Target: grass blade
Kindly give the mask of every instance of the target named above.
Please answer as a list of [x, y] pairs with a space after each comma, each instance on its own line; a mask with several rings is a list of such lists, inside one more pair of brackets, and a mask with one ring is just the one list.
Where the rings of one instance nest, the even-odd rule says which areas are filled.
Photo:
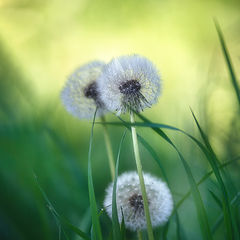
[[192, 110], [191, 109], [192, 114], [199, 131], [204, 142], [209, 152], [209, 157], [207, 158], [212, 168], [220, 187], [222, 194], [223, 209], [224, 219], [227, 230], [228, 239], [232, 239], [233, 237], [232, 233], [233, 233], [232, 219], [231, 214], [230, 202], [229, 201], [228, 193], [227, 193], [225, 185], [221, 176], [218, 167], [218, 162], [219, 162], [211, 146], [207, 136], [203, 131], [197, 119]]
[[122, 210], [121, 208], [122, 215], [121, 230], [121, 232], [122, 240], [126, 240], [126, 231], [124, 217]]
[[[59, 223], [66, 226], [74, 232], [79, 236], [83, 238], [85, 240], [90, 240], [89, 236], [85, 233], [73, 225], [64, 217], [58, 214], [57, 212], [48, 198], [45, 192], [40, 185], [40, 184], [37, 179], [36, 175], [34, 173], [35, 180], [38, 187], [43, 197], [47, 204], [49, 209], [53, 215], [57, 220]], [[64, 234], [67, 239], [67, 236], [65, 232], [64, 230]]]
[[[161, 171], [162, 175], [164, 179], [168, 184], [169, 186], [169, 181], [168, 179], [165, 171], [157, 154], [150, 144], [148, 144], [148, 143], [143, 137], [138, 134], [137, 135], [138, 139], [142, 144], [148, 151], [152, 156], [154, 160], [155, 160], [159, 167]], [[109, 124], [118, 126], [122, 126], [124, 125], [130, 132], [131, 130], [131, 126], [138, 126], [138, 123], [130, 123], [126, 122], [119, 117], [119, 120], [120, 118], [121, 122], [114, 122], [116, 123], [107, 122], [104, 124]]]
[[115, 170], [115, 174], [113, 187], [112, 202], [112, 213], [113, 231], [113, 239], [116, 240], [121, 240], [122, 238], [121, 233], [120, 226], [118, 218], [117, 206], [116, 201], [116, 194], [117, 182], [118, 172], [119, 164], [120, 154], [122, 146], [123, 141], [126, 135], [126, 130], [125, 130], [120, 142], [116, 164]]
[[[218, 228], [222, 222], [224, 218], [224, 215], [221, 213], [216, 222], [213, 226], [211, 232], [212, 230], [213, 235], [215, 232]], [[231, 205], [234, 205], [240, 198], [240, 192], [238, 192], [235, 197], [231, 200]]]
[[102, 240], [102, 235], [101, 230], [98, 213], [95, 195], [93, 183], [92, 173], [91, 160], [92, 147], [93, 137], [93, 132], [95, 119], [97, 111], [97, 108], [94, 114], [92, 126], [91, 131], [89, 147], [88, 160], [88, 188], [89, 192], [90, 206], [92, 218], [92, 230], [93, 236], [91, 237], [95, 240]]
[[216, 203], [219, 207], [221, 210], [223, 207], [221, 200], [219, 198], [213, 191], [209, 190], [209, 191], [212, 196], [212, 197]]
[[238, 84], [237, 79], [233, 66], [230, 56], [229, 52], [226, 45], [222, 31], [219, 24], [218, 23], [216, 19], [214, 20], [215, 26], [217, 31], [221, 46], [226, 62], [231, 78], [231, 81], [235, 91], [235, 93], [240, 107], [240, 89]]
[[[176, 205], [174, 210], [173, 211], [172, 216], [174, 215], [177, 210], [190, 195], [191, 193], [191, 191], [188, 191]], [[211, 171], [209, 172], [202, 177], [197, 183], [198, 187], [201, 184], [210, 177], [213, 173], [213, 171]], [[227, 166], [236, 161], [240, 160], [240, 157], [238, 157], [225, 163], [219, 166], [219, 169], [221, 169]]]

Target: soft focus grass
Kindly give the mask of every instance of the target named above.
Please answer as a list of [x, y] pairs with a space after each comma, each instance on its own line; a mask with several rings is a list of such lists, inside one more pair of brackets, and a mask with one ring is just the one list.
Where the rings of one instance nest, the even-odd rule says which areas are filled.
[[[88, 190], [87, 164], [91, 123], [73, 118], [62, 108], [58, 95], [66, 77], [75, 67], [92, 59], [99, 58], [107, 61], [114, 56], [136, 52], [145, 55], [155, 62], [162, 74], [164, 82], [163, 94], [158, 105], [142, 114], [155, 123], [163, 123], [175, 126], [189, 133], [204, 144], [190, 112], [189, 105], [193, 108], [202, 129], [207, 136], [220, 165], [240, 155], [240, 125], [238, 100], [228, 70], [213, 21], [213, 17], [217, 17], [225, 34], [225, 39], [235, 72], [235, 79], [239, 82], [239, 36], [238, 29], [239, 4], [234, 1], [203, 1], [199, 2], [185, 1], [181, 5], [176, 1], [133, 1], [113, 3], [109, 1], [21, 1], [7, 0], [0, 2], [0, 175], [0, 239], [59, 239], [59, 235], [63, 238], [80, 239], [69, 225], [54, 215], [52, 209], [44, 198], [36, 182], [35, 177], [57, 213], [88, 234], [91, 228], [91, 221]], [[148, 127], [138, 127], [140, 149], [144, 170], [167, 179], [176, 203], [187, 193], [190, 188], [185, 170], [177, 154], [172, 147]], [[172, 217], [168, 228], [161, 228], [155, 233], [158, 237], [167, 235], [169, 239], [202, 239], [200, 224], [195, 206], [195, 199], [191, 196], [186, 199], [178, 210], [178, 218]], [[213, 239], [227, 239], [223, 214], [224, 204], [218, 204], [222, 199], [222, 189], [213, 174], [198, 187], [204, 204], [210, 228], [214, 232]], [[102, 126], [96, 124], [94, 128], [93, 149], [91, 157], [93, 182], [99, 212], [102, 207], [104, 191], [111, 180], [105, 148], [102, 138]], [[162, 129], [175, 144], [189, 166], [196, 183], [212, 169], [203, 151], [191, 139], [176, 131]], [[235, 238], [239, 240], [239, 191], [240, 187], [239, 162], [235, 161], [220, 171], [227, 193], [228, 202], [231, 206], [233, 231]], [[119, 174], [127, 170], [134, 170], [135, 166], [130, 134], [128, 132], [121, 147], [121, 156], [119, 160]], [[108, 125], [116, 160], [120, 141], [124, 127]], [[110, 220], [103, 212], [100, 217], [103, 239], [107, 239], [110, 233]], [[118, 119], [108, 114], [107, 121], [114, 122]], [[135, 237], [133, 233], [127, 232], [128, 238]], [[164, 170], [163, 174], [160, 168], [159, 162]], [[149, 145], [154, 154], [149, 152]]]

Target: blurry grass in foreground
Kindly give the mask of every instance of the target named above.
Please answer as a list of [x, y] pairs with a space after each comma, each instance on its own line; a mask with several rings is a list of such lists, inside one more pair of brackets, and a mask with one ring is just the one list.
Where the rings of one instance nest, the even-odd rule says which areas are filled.
[[[91, 228], [87, 183], [87, 170], [86, 166], [89, 136], [84, 142], [75, 141], [73, 147], [61, 129], [65, 126], [60, 116], [53, 124], [48, 114], [40, 110], [34, 100], [34, 95], [24, 81], [25, 77], [11, 59], [2, 44], [0, 50], [0, 107], [0, 195], [0, 239], [60, 239], [79, 239], [75, 226], [90, 236]], [[208, 140], [208, 134], [202, 127], [198, 126], [203, 139], [202, 143], [196, 136], [197, 142], [185, 142], [186, 136], [180, 135], [185, 147], [179, 150], [166, 134], [162, 129], [164, 125], [149, 123], [148, 119], [143, 118], [142, 127], [147, 128], [148, 135], [144, 136], [141, 131], [140, 135], [141, 148], [146, 147], [150, 153], [143, 152], [143, 163], [148, 167], [145, 159], [156, 160], [156, 167], [160, 162], [163, 174], [159, 167], [155, 173], [163, 178], [167, 176], [175, 200], [178, 216], [171, 218], [169, 224], [155, 230], [156, 239], [201, 239], [201, 232], [205, 239], [228, 239], [232, 236], [236, 239], [240, 239], [239, 188], [239, 162], [233, 160], [240, 155], [239, 150], [229, 148], [230, 145], [240, 141], [239, 112], [234, 110], [234, 123], [227, 134], [229, 141], [224, 152], [229, 154], [225, 156], [217, 156]], [[110, 176], [96, 173], [96, 161], [105, 161], [106, 155], [103, 150], [97, 158], [93, 151], [101, 149], [101, 132], [96, 123], [94, 135], [92, 160], [93, 180], [97, 203], [97, 210], [100, 217], [103, 239], [111, 239], [111, 223], [104, 212], [100, 211], [105, 188], [110, 180]], [[233, 94], [238, 93], [237, 78], [234, 73], [228, 52], [221, 33], [218, 28], [224, 55], [230, 72], [234, 89]], [[151, 137], [155, 134], [160, 135], [157, 144], [165, 147], [162, 137], [178, 151], [176, 155], [171, 148], [154, 149], [155, 144], [151, 143]], [[111, 137], [114, 145], [119, 145], [122, 130], [130, 125], [122, 125], [120, 132], [115, 125]], [[126, 170], [128, 166], [123, 158], [132, 159], [131, 153], [123, 153], [119, 160], [120, 170]], [[199, 162], [198, 168], [183, 154], [186, 149], [193, 149], [195, 161]], [[173, 169], [168, 165], [171, 160], [177, 167], [181, 159], [187, 174], [180, 168]], [[124, 148], [129, 147], [127, 134], [122, 146], [122, 153]], [[134, 239], [136, 235], [127, 231], [127, 239]], [[179, 189], [174, 187], [178, 181], [185, 186]], [[202, 177], [207, 180], [200, 187], [198, 183]], [[41, 189], [45, 192], [49, 203], [44, 198]], [[35, 181], [33, 172], [36, 173], [39, 185]], [[209, 174], [209, 170], [215, 173], [216, 178]], [[189, 185], [193, 198], [187, 192]], [[189, 197], [185, 203], [182, 199], [186, 199], [186, 192]], [[200, 147], [200, 151], [196, 149], [195, 143]], [[185, 181], [188, 176], [189, 184]], [[170, 127], [169, 130], [177, 130]], [[210, 164], [206, 164], [207, 158]], [[81, 146], [81, 151], [77, 148]], [[162, 156], [166, 157], [165, 161]]]

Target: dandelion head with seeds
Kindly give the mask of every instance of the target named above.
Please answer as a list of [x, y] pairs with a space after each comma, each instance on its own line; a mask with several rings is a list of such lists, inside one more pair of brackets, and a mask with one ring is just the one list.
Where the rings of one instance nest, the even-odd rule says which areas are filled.
[[[127, 172], [118, 177], [117, 181], [116, 196], [117, 210], [119, 221], [120, 223], [122, 220], [122, 215], [123, 215], [126, 228], [135, 231], [147, 228], [144, 210], [143, 200], [139, 182], [139, 178], [137, 172]], [[155, 177], [149, 174], [143, 174], [144, 178], [146, 189], [150, 215], [153, 228], [162, 225], [167, 222], [172, 212], [173, 208], [173, 202], [171, 193], [167, 185], [162, 180]], [[112, 182], [106, 190], [106, 194], [104, 202], [104, 206], [106, 210], [109, 217], [112, 217], [112, 200], [113, 184]]]
[[160, 77], [158, 71], [151, 61], [144, 57], [137, 55], [131, 55], [129, 56], [123, 56], [113, 59], [104, 69], [102, 74], [99, 79], [98, 84], [100, 96], [105, 105], [108, 110], [113, 112], [116, 111], [118, 115], [127, 111], [131, 109], [137, 112], [141, 111], [147, 107], [151, 107], [152, 104], [156, 103], [159, 96], [160, 95], [161, 83]]
[[98, 107], [97, 116], [102, 116], [106, 111], [103, 103], [100, 99], [96, 81], [101, 74], [102, 70], [106, 63], [99, 61], [93, 61], [80, 67], [70, 75], [61, 93], [61, 99], [64, 105], [68, 112], [77, 117], [81, 119], [92, 119], [97, 106]]

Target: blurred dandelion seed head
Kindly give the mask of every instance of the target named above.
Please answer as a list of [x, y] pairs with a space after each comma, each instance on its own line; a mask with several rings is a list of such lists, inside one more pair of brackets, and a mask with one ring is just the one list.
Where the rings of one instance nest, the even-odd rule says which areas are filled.
[[160, 77], [156, 68], [147, 58], [137, 55], [133, 55], [129, 56], [122, 56], [114, 59], [104, 68], [103, 72], [98, 81], [98, 85], [100, 96], [105, 105], [108, 110], [113, 111], [117, 111], [118, 115], [132, 109], [135, 111], [139, 112], [157, 102], [157, 100], [160, 94], [161, 84]]
[[[145, 218], [143, 201], [140, 187], [139, 178], [136, 172], [127, 172], [118, 177], [117, 182], [116, 198], [119, 221], [120, 223], [122, 220], [122, 214], [123, 214], [126, 227], [127, 228], [134, 231], [141, 229], [146, 229], [146, 220]], [[171, 193], [169, 189], [166, 184], [162, 180], [145, 173], [144, 178], [148, 201], [151, 220], [153, 227], [157, 226], [162, 225], [167, 222], [170, 216], [173, 209], [173, 202]], [[109, 216], [112, 217], [112, 198], [113, 184], [112, 182], [106, 190], [106, 194], [104, 202], [104, 205]]]
[[99, 97], [99, 93], [97, 87], [96, 81], [102, 72], [102, 70], [105, 65], [105, 63], [101, 61], [93, 61], [89, 63], [82, 66], [75, 71], [68, 79], [61, 93], [61, 97], [63, 104], [69, 113], [81, 119], [92, 119], [97, 106], [98, 108], [97, 116], [100, 116], [107, 112], [104, 109], [104, 105]]

